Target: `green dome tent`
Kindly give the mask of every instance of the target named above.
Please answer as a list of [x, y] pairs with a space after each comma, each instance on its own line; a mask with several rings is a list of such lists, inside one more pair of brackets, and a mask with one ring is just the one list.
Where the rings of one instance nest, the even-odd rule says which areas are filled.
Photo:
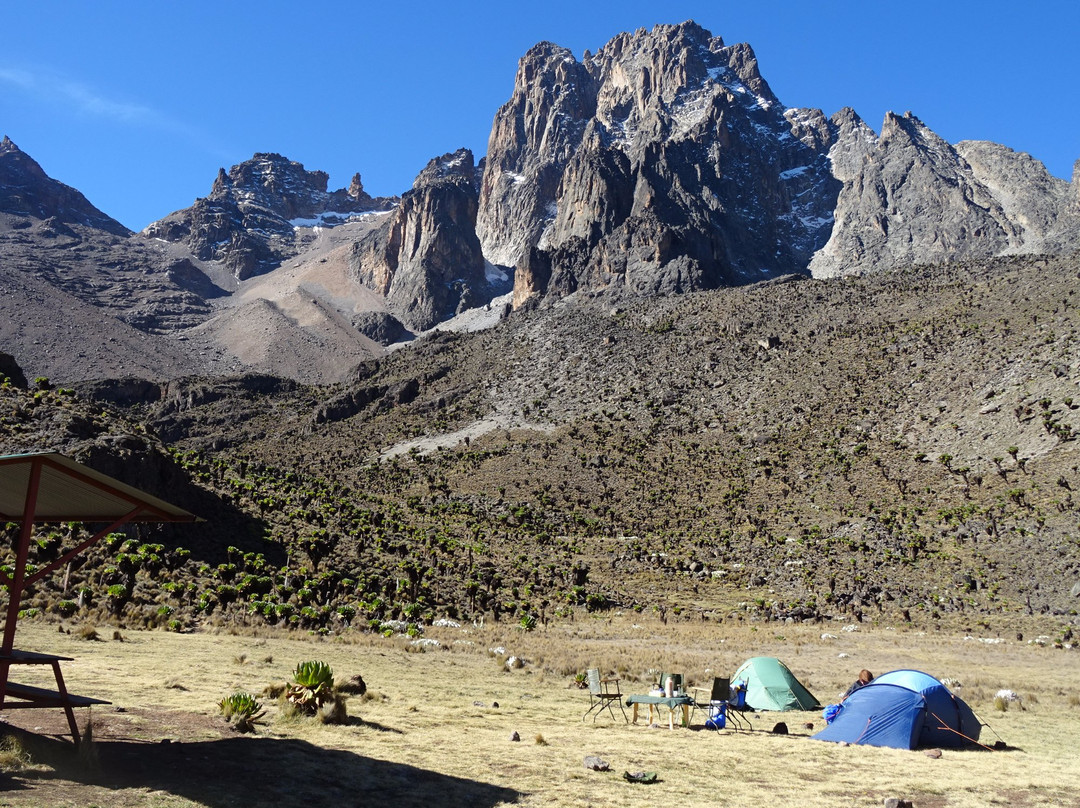
[[754, 710], [773, 711], [801, 710], [806, 711], [818, 709], [820, 705], [817, 700], [795, 677], [785, 665], [776, 658], [766, 657], [756, 657], [747, 660], [739, 667], [731, 678], [731, 683], [746, 682], [746, 704]]

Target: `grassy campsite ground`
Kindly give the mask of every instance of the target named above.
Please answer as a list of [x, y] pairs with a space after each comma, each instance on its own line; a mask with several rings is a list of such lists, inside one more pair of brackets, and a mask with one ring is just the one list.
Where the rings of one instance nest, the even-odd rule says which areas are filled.
[[[509, 626], [428, 630], [442, 646], [421, 652], [405, 639], [361, 634], [332, 639], [283, 634], [252, 636], [122, 631], [98, 625], [99, 642], [28, 620], [19, 627], [19, 646], [75, 657], [63, 667], [70, 690], [113, 702], [92, 710], [92, 740], [77, 753], [47, 734], [64, 730], [63, 714], [54, 710], [4, 712], [8, 724], [30, 731], [9, 731], [0, 774], [0, 805], [201, 806], [276, 805], [649, 806], [668, 805], [879, 806], [889, 796], [912, 800], [915, 806], [1080, 806], [1080, 771], [1075, 764], [1075, 740], [1080, 729], [1080, 672], [1075, 651], [1016, 639], [1016, 625], [1000, 643], [995, 633], [970, 634], [962, 627], [925, 632], [907, 627], [822, 625], [666, 623], [630, 615], [585, 619], [524, 633]], [[593, 664], [620, 675], [624, 693], [644, 692], [658, 669], [683, 670], [691, 683], [730, 673], [745, 659], [755, 655], [779, 656], [822, 702], [832, 701], [863, 666], [876, 673], [909, 666], [960, 682], [956, 690], [990, 726], [982, 740], [1006, 742], [1004, 751], [945, 750], [939, 760], [919, 752], [836, 745], [809, 740], [822, 723], [819, 713], [751, 713], [752, 733], [710, 732], [700, 727], [700, 712], [691, 729], [626, 725], [606, 717], [582, 723], [588, 693], [573, 686], [573, 674]], [[349, 700], [349, 722], [339, 726], [280, 716], [273, 701], [254, 735], [237, 735], [221, 719], [216, 704], [225, 696], [286, 680], [298, 661], [326, 660], [340, 678], [361, 674], [369, 693]], [[1024, 699], [1001, 712], [993, 701], [999, 688], [1015, 689]], [[645, 770], [660, 775], [652, 786], [628, 783], [621, 774]], [[17, 669], [12, 679], [48, 685], [43, 671]], [[609, 773], [584, 769], [584, 756], [597, 755], [610, 763]], [[788, 736], [770, 732], [779, 720], [790, 728]], [[526, 660], [520, 668], [505, 665], [510, 655]]]

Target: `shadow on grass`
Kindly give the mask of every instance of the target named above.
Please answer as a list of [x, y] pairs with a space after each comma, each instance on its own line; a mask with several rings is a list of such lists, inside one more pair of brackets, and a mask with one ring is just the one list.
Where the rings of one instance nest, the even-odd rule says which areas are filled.
[[520, 791], [431, 771], [404, 764], [370, 758], [340, 750], [322, 748], [302, 740], [253, 737], [239, 737], [187, 743], [153, 743], [125, 740], [98, 740], [76, 752], [68, 742], [7, 728], [5, 732], [16, 732], [36, 762], [48, 764], [49, 770], [31, 770], [0, 778], [0, 794], [48, 788], [59, 780], [116, 791], [128, 789], [165, 792], [210, 808], [263, 805], [310, 808], [314, 805], [364, 805], [423, 806], [494, 806], [519, 800]]

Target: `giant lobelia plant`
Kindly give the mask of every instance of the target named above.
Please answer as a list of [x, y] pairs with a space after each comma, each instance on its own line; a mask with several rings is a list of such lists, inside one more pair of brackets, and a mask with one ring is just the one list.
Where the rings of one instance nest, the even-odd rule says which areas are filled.
[[286, 694], [286, 699], [301, 713], [308, 715], [315, 715], [327, 704], [335, 700], [333, 672], [329, 665], [321, 661], [306, 661], [298, 664], [293, 674], [293, 681]]

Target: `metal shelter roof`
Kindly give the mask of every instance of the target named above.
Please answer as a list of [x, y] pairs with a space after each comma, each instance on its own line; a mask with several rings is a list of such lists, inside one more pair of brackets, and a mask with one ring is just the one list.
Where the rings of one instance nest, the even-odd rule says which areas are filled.
[[126, 521], [141, 522], [196, 522], [197, 517], [185, 510], [85, 466], [57, 452], [0, 456], [0, 521], [23, 522], [34, 463], [40, 464], [40, 476], [31, 521], [41, 523], [78, 521], [95, 523], [112, 522], [127, 517]]

